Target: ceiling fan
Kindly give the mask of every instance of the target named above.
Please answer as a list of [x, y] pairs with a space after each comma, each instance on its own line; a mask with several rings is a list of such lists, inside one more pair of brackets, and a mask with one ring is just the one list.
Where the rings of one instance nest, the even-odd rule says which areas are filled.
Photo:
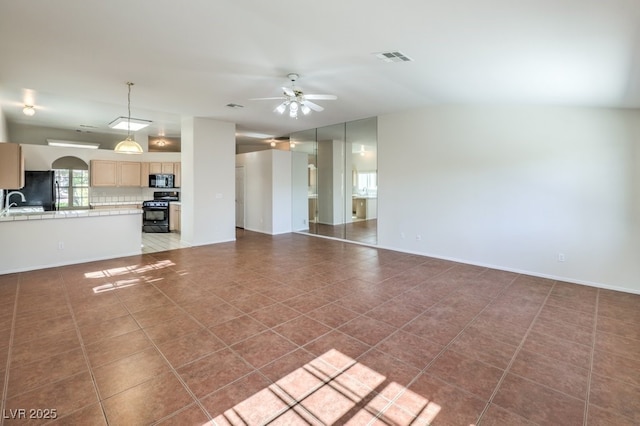
[[295, 73], [289, 73], [287, 76], [291, 82], [291, 87], [282, 87], [283, 95], [278, 97], [256, 98], [250, 100], [280, 100], [283, 102], [275, 108], [274, 111], [283, 114], [289, 107], [289, 116], [293, 118], [298, 118], [298, 112], [302, 112], [305, 116], [313, 110], [319, 112], [325, 109], [310, 100], [336, 100], [338, 96], [325, 94], [304, 94], [303, 91], [295, 86], [295, 82], [300, 76]]

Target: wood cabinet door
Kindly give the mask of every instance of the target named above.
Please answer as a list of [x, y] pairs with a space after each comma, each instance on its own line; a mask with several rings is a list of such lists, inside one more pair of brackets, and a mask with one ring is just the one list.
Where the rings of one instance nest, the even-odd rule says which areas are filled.
[[149, 165], [149, 174], [158, 174], [162, 173], [162, 163], [158, 162], [150, 162]]
[[118, 186], [134, 186], [141, 187], [141, 162], [119, 162], [119, 179]]
[[149, 185], [149, 175], [150, 163], [148, 162], [142, 162], [141, 164], [140, 181], [141, 187], [148, 187]]
[[165, 174], [174, 174], [174, 163], [162, 163], [162, 173]]
[[90, 160], [90, 182], [91, 186], [115, 187], [118, 183], [117, 174], [117, 162], [108, 160]]
[[173, 172], [175, 176], [174, 181], [174, 186], [178, 188], [181, 187], [181, 163], [177, 162], [179, 163], [173, 163], [173, 167], [174, 171]]
[[24, 187], [24, 159], [21, 146], [15, 143], [0, 143], [0, 189], [20, 189]]

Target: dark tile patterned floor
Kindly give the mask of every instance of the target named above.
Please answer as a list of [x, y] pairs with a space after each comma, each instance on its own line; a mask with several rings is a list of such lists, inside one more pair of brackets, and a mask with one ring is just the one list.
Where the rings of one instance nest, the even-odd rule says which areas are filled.
[[632, 425], [640, 423], [640, 296], [604, 290], [297, 234], [272, 236], [240, 231], [236, 242], [175, 250], [57, 268], [0, 276], [0, 393], [3, 424], [99, 424], [122, 425], [167, 424], [271, 424], [488, 425]]

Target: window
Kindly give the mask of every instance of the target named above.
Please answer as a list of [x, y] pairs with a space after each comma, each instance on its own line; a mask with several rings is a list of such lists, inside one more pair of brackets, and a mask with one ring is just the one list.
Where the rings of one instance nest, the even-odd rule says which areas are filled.
[[373, 172], [358, 172], [357, 177], [357, 184], [359, 194], [375, 195], [377, 191], [377, 174], [374, 170]]
[[89, 207], [89, 178], [88, 165], [82, 160], [76, 157], [67, 156], [69, 157], [62, 157], [53, 162], [52, 167], [55, 172], [55, 177], [57, 185], [57, 203], [58, 209], [65, 210], [87, 208]]
[[60, 169], [54, 169], [56, 181], [58, 185], [58, 209], [63, 209], [89, 208], [89, 175], [88, 170]]

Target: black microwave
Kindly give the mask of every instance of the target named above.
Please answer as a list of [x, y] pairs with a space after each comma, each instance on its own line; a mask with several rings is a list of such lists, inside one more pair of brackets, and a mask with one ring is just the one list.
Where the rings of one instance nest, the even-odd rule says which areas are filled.
[[173, 174], [149, 174], [149, 187], [156, 188], [174, 188], [174, 180], [175, 178]]

